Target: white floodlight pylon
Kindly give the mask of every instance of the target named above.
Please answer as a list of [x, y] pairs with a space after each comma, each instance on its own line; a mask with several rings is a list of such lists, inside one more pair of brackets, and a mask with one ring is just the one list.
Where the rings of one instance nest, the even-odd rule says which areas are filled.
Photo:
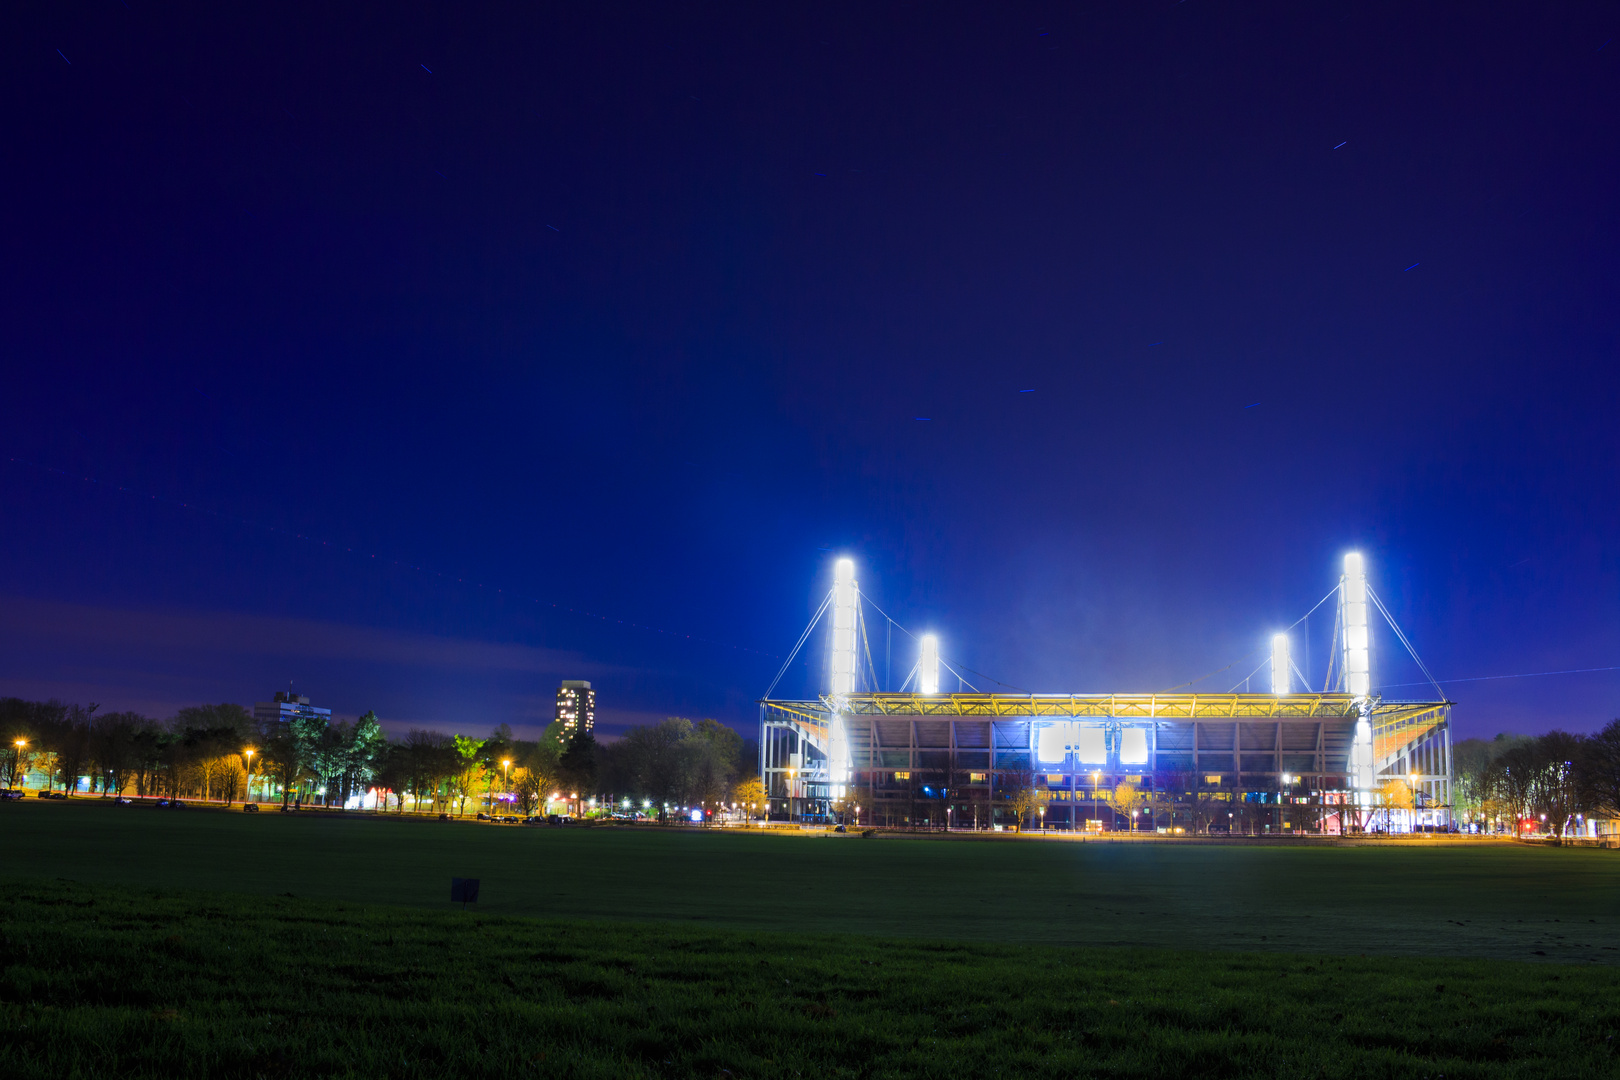
[[1271, 692], [1275, 695], [1285, 695], [1291, 693], [1291, 666], [1289, 640], [1286, 634], [1275, 634], [1272, 640], [1271, 673]]
[[918, 692], [922, 694], [937, 694], [939, 690], [939, 653], [937, 636], [925, 633], [920, 640], [920, 654], [918, 664]]
[[1343, 624], [1343, 666], [1345, 691], [1354, 697], [1364, 698], [1370, 695], [1370, 631], [1368, 615], [1368, 595], [1364, 563], [1361, 554], [1353, 552], [1345, 556], [1343, 577], [1341, 585], [1341, 608]]
[[848, 707], [848, 699], [855, 691], [857, 664], [857, 629], [859, 594], [852, 558], [841, 558], [836, 561], [832, 601], [832, 623], [829, 660], [832, 715], [829, 722], [828, 743], [829, 796], [834, 800], [842, 799], [851, 773], [849, 745], [842, 714]]
[[858, 586], [854, 576], [854, 564], [852, 559], [842, 558], [835, 563], [835, 581], [833, 589], [832, 618], [829, 665], [830, 671], [830, 692], [840, 710], [855, 690], [857, 651], [857, 620]]
[[1343, 637], [1342, 668], [1343, 690], [1357, 700], [1360, 714], [1356, 724], [1350, 759], [1350, 781], [1362, 807], [1371, 807], [1375, 777], [1371, 718], [1370, 631], [1368, 616], [1368, 593], [1364, 561], [1359, 552], [1346, 553], [1340, 589], [1340, 615]]

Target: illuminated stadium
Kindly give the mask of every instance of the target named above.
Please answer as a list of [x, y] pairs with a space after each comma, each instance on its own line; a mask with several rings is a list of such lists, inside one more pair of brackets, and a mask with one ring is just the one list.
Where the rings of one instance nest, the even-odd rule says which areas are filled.
[[828, 618], [828, 692], [815, 700], [761, 699], [761, 771], [773, 819], [915, 828], [998, 829], [1013, 826], [1071, 832], [1318, 834], [1441, 829], [1448, 826], [1452, 768], [1447, 700], [1393, 701], [1371, 694], [1369, 609], [1389, 615], [1367, 584], [1360, 555], [1349, 555], [1337, 593], [1337, 617], [1328, 692], [1306, 691], [1283, 634], [1272, 641], [1271, 693], [1004, 694], [939, 692], [941, 660], [936, 639], [925, 635], [904, 692], [870, 692], [874, 683], [862, 603], [852, 560], [838, 560], [834, 585], [794, 651], [796, 656], [822, 618]]

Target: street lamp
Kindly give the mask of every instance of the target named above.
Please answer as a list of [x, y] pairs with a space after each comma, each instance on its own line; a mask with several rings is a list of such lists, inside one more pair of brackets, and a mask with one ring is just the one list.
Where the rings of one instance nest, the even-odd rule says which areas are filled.
[[251, 767], [251, 759], [256, 751], [252, 748], [247, 748], [242, 751], [245, 761], [246, 783], [246, 796], [247, 800], [251, 801], [251, 780], [252, 776]]
[[1044, 821], [1045, 807], [1043, 806], [1038, 808], [1040, 823], [1040, 828], [1043, 833], [1044, 831]]
[[1408, 774], [1409, 786], [1412, 796], [1413, 807], [1409, 814], [1409, 831], [1415, 832], [1417, 802], [1416, 795], [1416, 788], [1419, 777], [1418, 773], [1414, 771]]
[[503, 794], [510, 795], [509, 778], [509, 771], [511, 763], [510, 759], [502, 759], [503, 773]]
[[15, 741], [15, 746], [14, 763], [10, 780], [11, 789], [15, 789], [17, 774], [20, 769], [20, 760], [21, 754], [27, 743], [26, 739], [20, 738]]
[[1098, 786], [1100, 782], [1100, 771], [1094, 771], [1092, 774], [1093, 786], [1093, 820], [1097, 820], [1100, 827], [1100, 821], [1098, 803]]

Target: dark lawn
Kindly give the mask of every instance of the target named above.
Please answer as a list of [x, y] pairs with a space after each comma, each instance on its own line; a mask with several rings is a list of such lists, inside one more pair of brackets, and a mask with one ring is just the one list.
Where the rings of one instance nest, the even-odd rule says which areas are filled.
[[[0, 886], [0, 1075], [8, 1078], [503, 1077], [569, 1078], [1028, 1077], [1614, 1077], [1620, 1018], [1620, 972], [1615, 967], [1424, 957], [1342, 957], [934, 942], [858, 935], [801, 935], [659, 923], [549, 921], [315, 900], [12, 879]], [[666, 849], [702, 866], [769, 870], [788, 865], [760, 843], [698, 837], [505, 836], [463, 840], [470, 850], [545, 853], [573, 865], [613, 865], [603, 850], [645, 860]], [[800, 853], [825, 867], [860, 866], [845, 882], [880, 876], [902, 874], [933, 857], [1031, 873], [1019, 859], [1108, 859], [1118, 855], [873, 843], [864, 846], [799, 841]], [[734, 922], [749, 914], [755, 888], [737, 881], [689, 879], [678, 890], [689, 913], [708, 892]], [[327, 860], [352, 848], [299, 823], [263, 822]], [[199, 817], [167, 826], [166, 859], [187, 834], [212, 828]], [[259, 844], [210, 856], [268, 859]], [[924, 902], [926, 926], [948, 925], [937, 902]], [[850, 898], [861, 904], [902, 892], [862, 890]], [[1018, 896], [1006, 899], [1003, 924], [1017, 924]]]
[[1620, 852], [1483, 844], [1362, 847], [1086, 843], [993, 839], [815, 837], [655, 828], [553, 829], [426, 821], [119, 807], [88, 799], [0, 803], [0, 827], [10, 874], [169, 888], [189, 888], [445, 908], [452, 875], [481, 878], [481, 914], [693, 922], [720, 927], [911, 936], [956, 940], [1372, 954], [1425, 954], [1591, 963], [1620, 961]]

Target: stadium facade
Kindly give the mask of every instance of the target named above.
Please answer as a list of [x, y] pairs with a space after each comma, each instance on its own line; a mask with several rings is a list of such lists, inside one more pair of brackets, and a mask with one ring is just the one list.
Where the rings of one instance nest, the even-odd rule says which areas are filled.
[[937, 641], [921, 639], [918, 665], [906, 682], [932, 692], [859, 692], [863, 671], [854, 643], [865, 631], [851, 563], [841, 559], [838, 579], [816, 619], [829, 613], [829, 693], [812, 700], [760, 700], [762, 778], [773, 818], [935, 828], [996, 828], [1022, 821], [1051, 830], [1134, 830], [1281, 833], [1334, 833], [1447, 827], [1451, 797], [1450, 701], [1389, 701], [1370, 692], [1370, 636], [1355, 610], [1346, 611], [1345, 596], [1366, 596], [1351, 579], [1361, 563], [1355, 556], [1341, 585], [1335, 644], [1339, 689], [1320, 693], [1298, 691], [1285, 641], [1274, 642], [1274, 693], [1044, 694], [938, 693]]

